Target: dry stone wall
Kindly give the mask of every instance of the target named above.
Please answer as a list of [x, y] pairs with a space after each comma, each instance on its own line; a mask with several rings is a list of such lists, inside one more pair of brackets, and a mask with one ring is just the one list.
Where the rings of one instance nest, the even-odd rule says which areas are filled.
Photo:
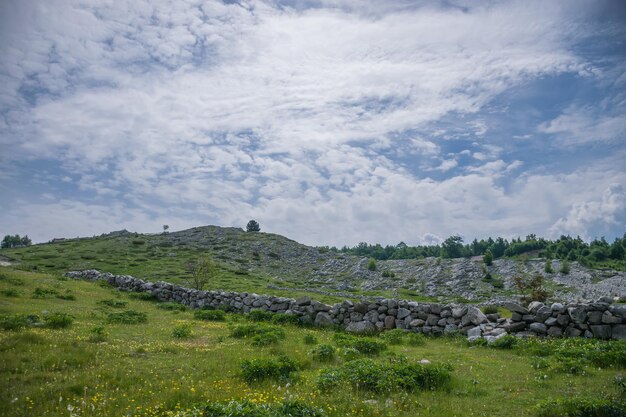
[[209, 307], [243, 313], [258, 310], [299, 316], [302, 322], [322, 326], [339, 326], [350, 332], [364, 333], [396, 328], [436, 335], [459, 333], [466, 335], [472, 340], [482, 337], [492, 342], [508, 334], [524, 337], [532, 336], [579, 337], [626, 340], [626, 305], [612, 304], [612, 299], [604, 298], [595, 303], [587, 304], [567, 304], [555, 303], [547, 305], [535, 301], [526, 307], [508, 301], [501, 305], [512, 312], [512, 318], [502, 318], [497, 314], [484, 314], [474, 305], [421, 303], [406, 300], [380, 299], [354, 303], [348, 300], [332, 305], [325, 304], [306, 296], [296, 299], [257, 294], [220, 291], [200, 291], [165, 282], [149, 282], [131, 276], [115, 275], [94, 270], [70, 271], [67, 276], [75, 279], [104, 280], [121, 291], [149, 292], [161, 301], [177, 302], [192, 308]]

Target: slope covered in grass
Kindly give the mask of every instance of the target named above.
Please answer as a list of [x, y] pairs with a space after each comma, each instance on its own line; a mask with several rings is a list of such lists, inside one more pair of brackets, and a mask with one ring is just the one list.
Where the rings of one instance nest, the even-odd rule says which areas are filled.
[[[499, 349], [468, 345], [462, 338], [427, 339], [400, 334], [382, 337], [357, 338], [332, 331], [253, 321], [243, 315], [217, 314], [200, 315], [115, 290], [98, 283], [64, 280], [57, 275], [0, 268], [0, 323], [9, 330], [0, 330], [0, 415], [13, 416], [89, 416], [222, 415], [235, 409], [248, 409], [248, 415], [290, 415], [367, 416], [534, 416], [542, 410], [537, 406], [545, 401], [547, 407], [563, 407], [566, 399], [590, 398], [615, 405], [623, 385], [623, 363], [618, 362], [623, 343], [580, 340], [571, 345], [546, 345], [536, 342]], [[562, 352], [565, 359], [572, 352], [582, 358], [602, 351], [618, 353], [604, 362], [581, 361], [559, 368], [562, 357], [553, 357], [551, 352]], [[67, 327], [51, 326], [49, 318], [55, 314], [72, 316]], [[418, 363], [425, 358], [432, 364]]]

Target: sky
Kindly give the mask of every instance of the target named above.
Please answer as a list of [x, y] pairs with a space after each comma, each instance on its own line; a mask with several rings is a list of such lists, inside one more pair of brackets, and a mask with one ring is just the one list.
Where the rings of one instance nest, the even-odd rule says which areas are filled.
[[207, 225], [244, 227], [249, 219], [256, 219], [264, 232], [278, 233], [306, 244], [344, 246], [364, 242], [387, 244], [432, 244], [456, 233], [468, 241], [489, 236], [522, 237], [532, 233], [552, 239], [564, 234], [590, 239], [604, 236], [609, 240], [626, 233], [626, 3], [620, 0], [504, 1], [313, 0], [307, 1], [3, 0], [0, 9], [0, 234], [28, 234], [36, 243], [59, 237], [90, 236], [121, 229], [149, 233]]

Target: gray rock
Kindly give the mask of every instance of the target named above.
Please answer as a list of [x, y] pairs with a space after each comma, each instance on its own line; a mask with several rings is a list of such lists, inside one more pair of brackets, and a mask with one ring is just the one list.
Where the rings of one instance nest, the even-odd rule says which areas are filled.
[[387, 329], [391, 329], [395, 328], [395, 317], [391, 316], [386, 316], [384, 320], [384, 327]]
[[294, 302], [299, 306], [303, 306], [308, 305], [311, 303], [311, 298], [308, 296], [303, 296], [299, 298]]
[[552, 311], [550, 307], [544, 306], [538, 309], [535, 316], [535, 320], [538, 322], [544, 322], [552, 315]]
[[610, 325], [591, 325], [590, 328], [592, 333], [594, 337], [602, 339], [609, 339], [611, 338], [612, 330]]
[[458, 326], [454, 324], [447, 324], [444, 328], [444, 334], [454, 334], [458, 332]]
[[574, 323], [584, 323], [587, 317], [586, 311], [584, 306], [578, 306], [574, 307], [569, 307], [568, 309], [568, 313], [571, 319]]
[[416, 320], [412, 320], [409, 325], [411, 326], [409, 327], [421, 327], [425, 325], [427, 323], [423, 320], [419, 319], [414, 319]]
[[560, 312], [562, 311], [564, 307], [563, 304], [559, 303], [553, 303], [551, 306], [551, 310], [555, 312]]
[[403, 319], [411, 314], [410, 310], [409, 310], [405, 308], [399, 308], [397, 314], [397, 318], [399, 319]]
[[545, 323], [547, 327], [554, 326], [556, 325], [558, 321], [557, 318], [551, 317], [550, 317], [544, 321], [544, 325]]
[[620, 324], [623, 320], [619, 317], [612, 315], [609, 311], [605, 311], [602, 316], [602, 323], [605, 324]]
[[485, 315], [487, 318], [489, 322], [498, 322], [496, 321], [500, 318], [499, 313], [494, 313], [492, 314], [487, 314]]
[[533, 301], [529, 304], [528, 309], [532, 314], [536, 314], [536, 313], [540, 308], [544, 307], [544, 303], [537, 301]]
[[470, 329], [467, 333], [468, 338], [469, 338], [482, 335], [482, 330], [479, 325], [475, 327]]
[[514, 313], [518, 313], [521, 315], [529, 314], [529, 310], [520, 305], [516, 303], [510, 302], [504, 302], [503, 307]]
[[473, 306], [468, 306], [466, 315], [462, 319], [461, 325], [464, 327], [470, 323], [476, 325], [486, 322], [488, 322], [487, 317], [477, 308]]
[[590, 324], [600, 324], [602, 321], [603, 312], [599, 311], [592, 311], [588, 313], [587, 314], [587, 323]]
[[332, 327], [334, 324], [332, 319], [330, 315], [326, 312], [318, 312], [316, 316], [314, 321], [314, 325], [320, 327]]
[[467, 310], [467, 306], [457, 306], [452, 309], [452, 314], [454, 318], [461, 318], [466, 314]]
[[374, 333], [376, 330], [376, 326], [369, 321], [361, 321], [357, 322], [353, 322], [349, 323], [345, 330], [350, 333], [361, 334]]
[[616, 325], [612, 325], [612, 337], [615, 339], [622, 340], [626, 340], [626, 324], [620, 324]]
[[527, 326], [528, 325], [524, 322], [513, 322], [503, 326], [503, 327], [507, 332], [511, 333], [520, 331], [524, 330]]
[[535, 323], [531, 323], [529, 327], [529, 330], [539, 334], [546, 334], [547, 330], [547, 326], [545, 324], [541, 323], [533, 322]]
[[579, 337], [582, 333], [580, 330], [573, 327], [567, 327], [569, 328], [565, 329], [564, 334], [566, 337]]
[[558, 337], [562, 336], [562, 332], [563, 333], [561, 328], [557, 326], [552, 326], [547, 330], [547, 334], [550, 336], [554, 337]]
[[559, 314], [557, 317], [557, 321], [559, 325], [564, 326], [565, 326], [570, 323], [570, 318], [568, 314]]
[[368, 304], [366, 303], [360, 302], [354, 305], [354, 311], [359, 313], [364, 314], [369, 310]]

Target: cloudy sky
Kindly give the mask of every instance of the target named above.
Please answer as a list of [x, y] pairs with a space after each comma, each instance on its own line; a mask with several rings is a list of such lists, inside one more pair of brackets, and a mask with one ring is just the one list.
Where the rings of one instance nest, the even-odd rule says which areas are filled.
[[532, 233], [548, 237], [568, 234], [611, 239], [626, 232], [626, 6], [623, 1], [427, 1], [331, 0], [285, 1], [3, 0], [0, 9], [0, 234], [27, 234], [35, 240], [98, 234], [124, 228], [141, 232], [158, 232], [165, 223], [173, 230], [208, 224], [243, 227], [250, 218], [258, 219], [263, 231], [279, 233], [307, 244], [352, 245], [362, 241], [384, 243], [431, 243], [455, 233], [468, 239], [500, 235], [510, 237]]

